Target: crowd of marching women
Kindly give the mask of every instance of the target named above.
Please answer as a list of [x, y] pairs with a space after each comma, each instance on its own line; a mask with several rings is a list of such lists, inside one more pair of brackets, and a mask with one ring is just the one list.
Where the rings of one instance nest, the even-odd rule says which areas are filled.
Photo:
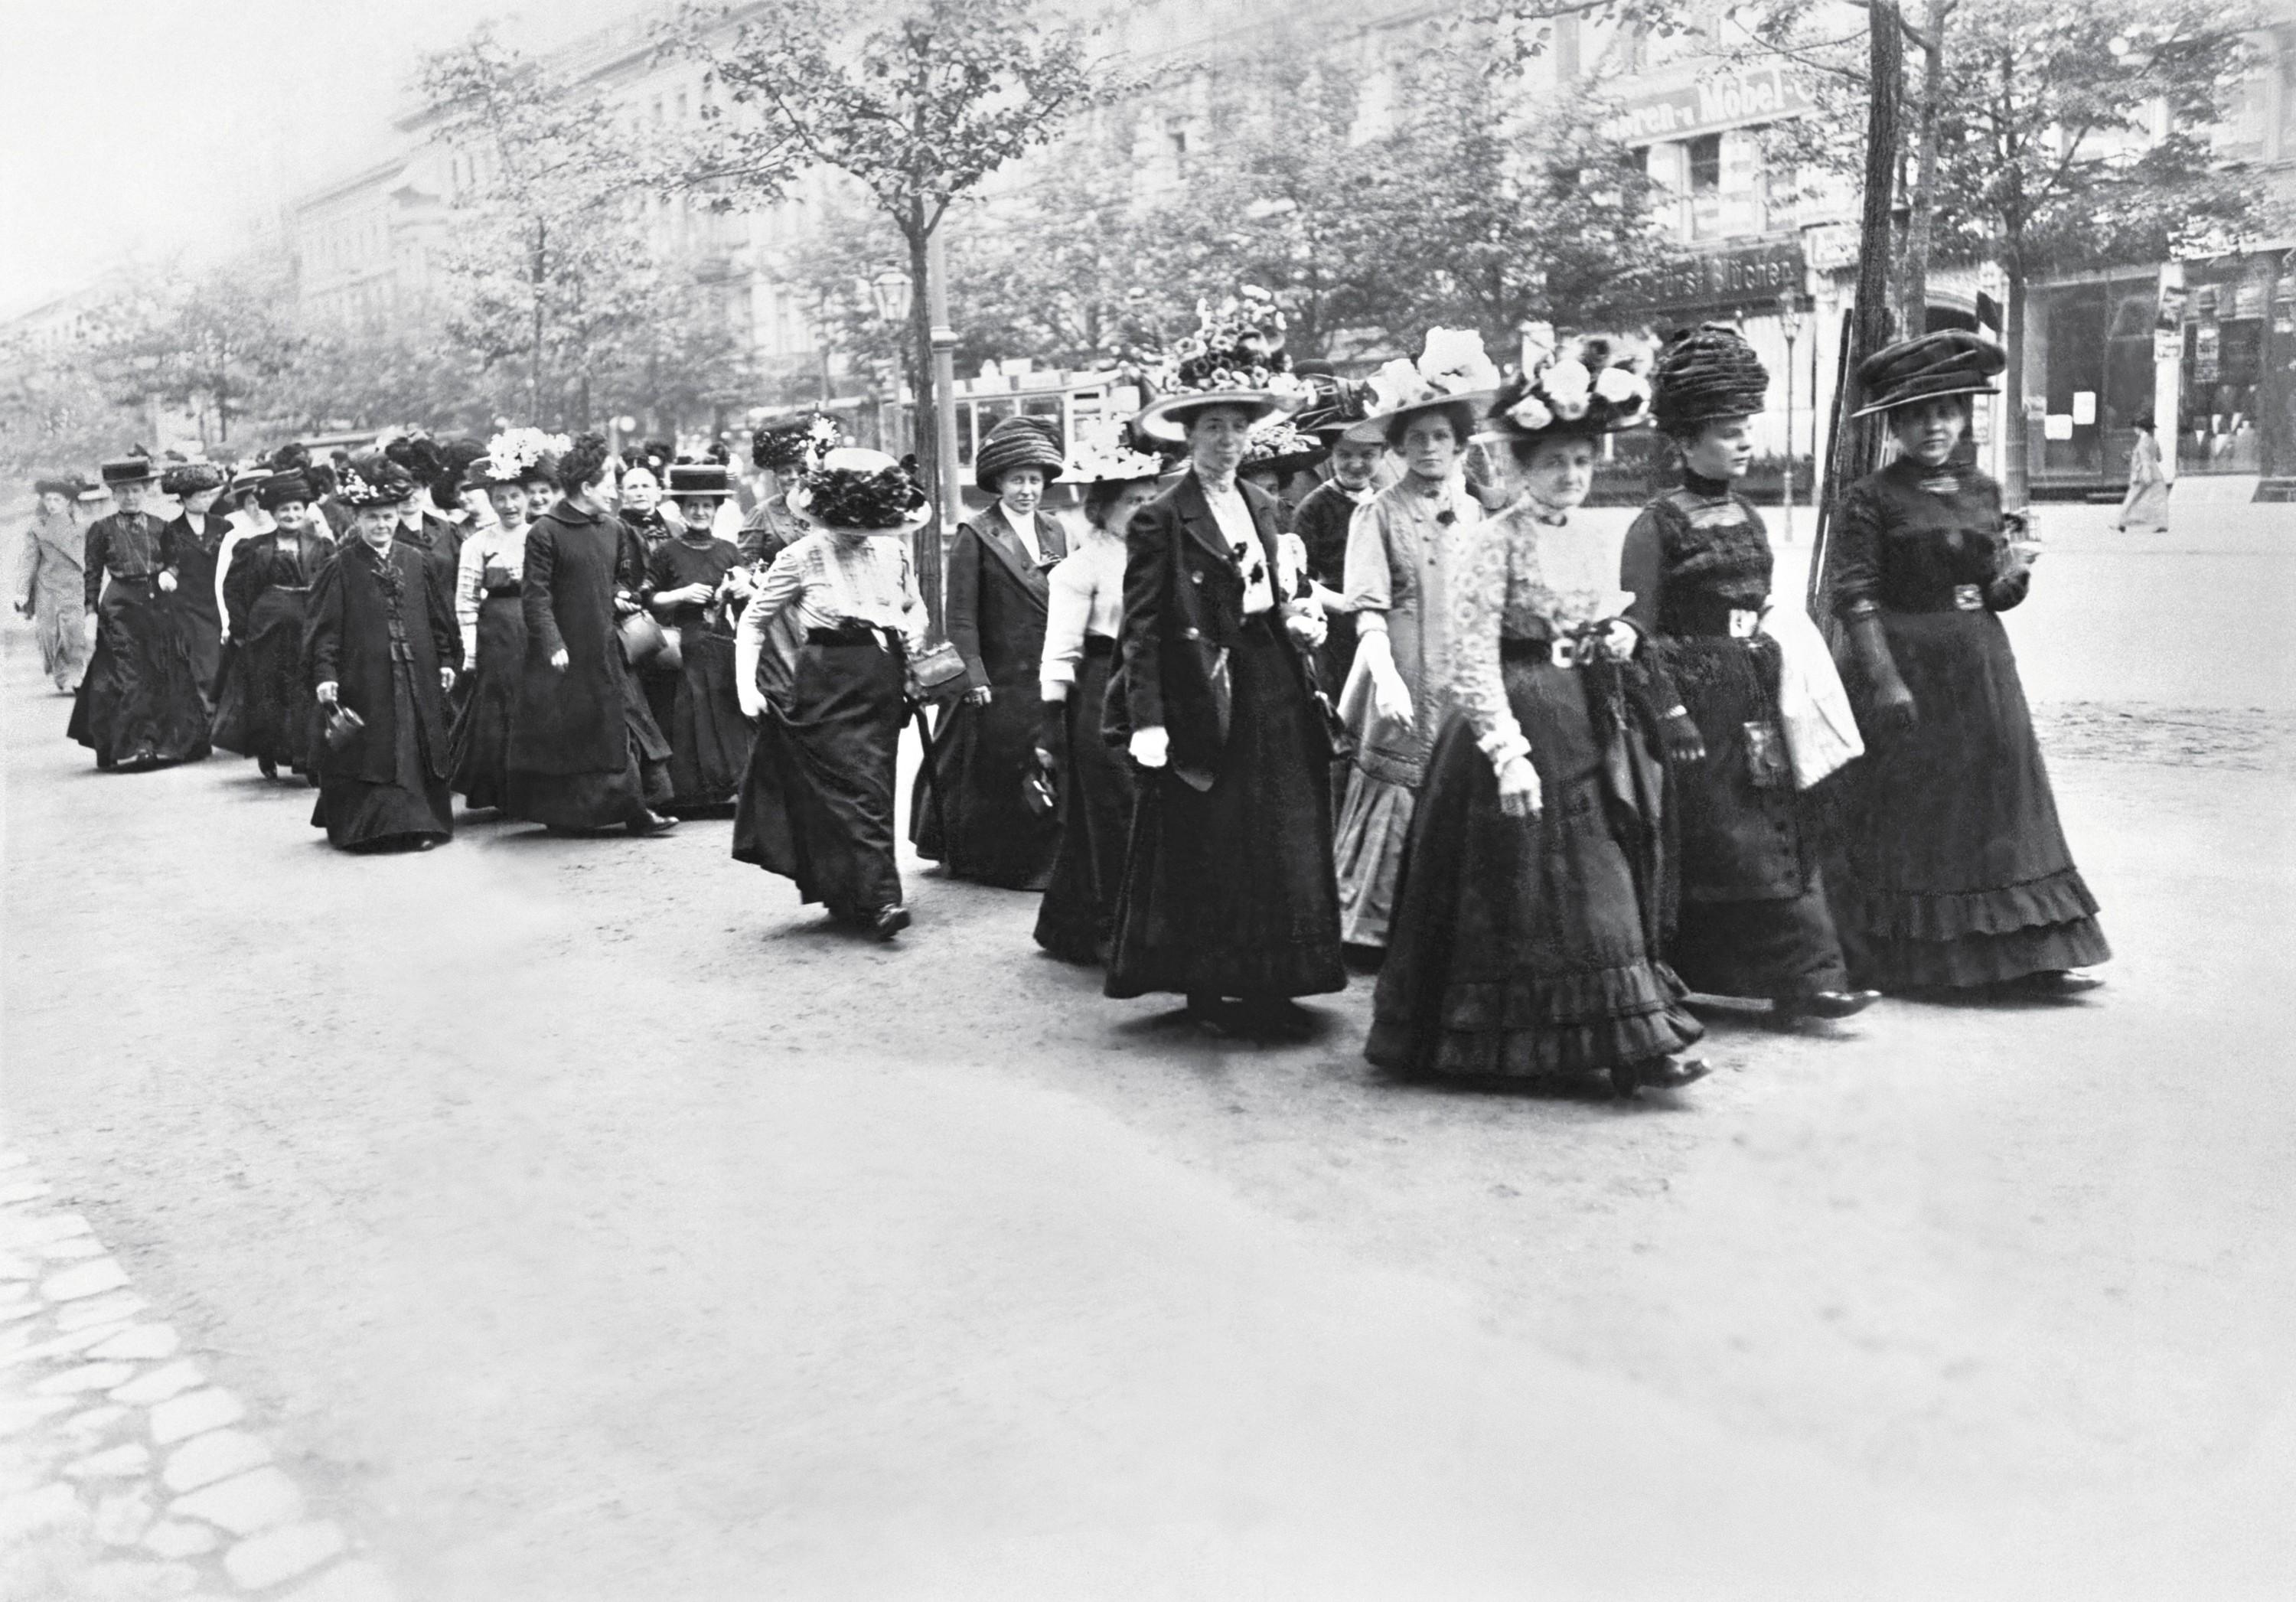
[[[916, 581], [928, 500], [906, 468], [813, 415], [758, 431], [756, 509], [740, 517], [730, 467], [513, 429], [482, 444], [406, 436], [324, 463], [293, 447], [234, 477], [202, 462], [106, 461], [101, 489], [42, 480], [22, 602], [60, 688], [78, 678], [70, 733], [118, 770], [235, 752], [316, 793], [311, 822], [343, 850], [429, 849], [454, 833], [455, 807], [574, 834], [656, 834], [695, 816], [732, 814], [732, 856], [794, 881], [803, 900], [886, 939], [910, 924], [897, 859], [896, 753], [913, 719], [925, 748], [906, 812], [914, 851], [951, 877], [1040, 896], [1035, 939], [1058, 958], [1103, 966], [1110, 997], [1174, 993], [1206, 1031], [1268, 1040], [1311, 1031], [1300, 1001], [1377, 971], [1368, 1057], [1398, 1073], [1676, 1089], [1701, 1076], [1692, 996], [1760, 1000], [1783, 1017], [1844, 1018], [1896, 990], [2083, 990], [2108, 950], [2063, 838], [2000, 614], [2025, 598], [2034, 550], [1966, 449], [1972, 395], [1991, 393], [1998, 348], [1955, 333], [1892, 345], [1858, 369], [1866, 410], [1885, 415], [1896, 456], [1841, 497], [1821, 586], [1824, 628], [1773, 586], [1764, 522], [1740, 490], [1769, 375], [1734, 330], [1705, 325], [1645, 351], [1593, 337], [1497, 368], [1475, 336], [1445, 329], [1360, 382], [1286, 356], [1272, 307], [1250, 298], [1217, 310], [1151, 374], [1150, 399], [1120, 432], [1072, 441], [1040, 418], [1010, 418], [977, 451], [981, 509], [947, 548], [945, 626], [933, 628]], [[1644, 426], [1669, 440], [1681, 472], [1617, 545], [1578, 521], [1606, 433]], [[117, 508], [79, 533], [74, 502], [107, 492]], [[1080, 523], [1047, 510], [1056, 482], [1080, 489]]]

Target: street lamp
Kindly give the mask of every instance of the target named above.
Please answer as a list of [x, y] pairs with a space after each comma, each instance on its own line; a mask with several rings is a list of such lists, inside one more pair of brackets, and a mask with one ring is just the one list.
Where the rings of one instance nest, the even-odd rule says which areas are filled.
[[1792, 516], [1794, 502], [1794, 468], [1792, 460], [1794, 431], [1794, 351], [1805, 309], [1801, 296], [1790, 292], [1779, 298], [1778, 315], [1786, 349], [1785, 378], [1785, 446], [1783, 461], [1782, 542], [1792, 544]]
[[858, 286], [866, 296], [879, 318], [890, 324], [905, 324], [909, 316], [915, 286], [909, 275], [897, 268], [888, 267], [868, 279], [859, 281]]

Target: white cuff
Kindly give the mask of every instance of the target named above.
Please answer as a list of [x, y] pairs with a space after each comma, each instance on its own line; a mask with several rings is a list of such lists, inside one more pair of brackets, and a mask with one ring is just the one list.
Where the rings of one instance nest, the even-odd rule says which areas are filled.
[[1518, 727], [1511, 725], [1494, 729], [1479, 739], [1478, 744], [1496, 773], [1515, 758], [1527, 758], [1530, 752], [1529, 743]]

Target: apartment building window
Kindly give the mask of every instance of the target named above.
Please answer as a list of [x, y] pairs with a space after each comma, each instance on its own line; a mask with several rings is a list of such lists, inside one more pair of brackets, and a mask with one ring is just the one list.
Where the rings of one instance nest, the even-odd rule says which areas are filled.
[[1685, 146], [1689, 180], [1688, 188], [1693, 196], [1718, 194], [1721, 189], [1722, 169], [1722, 138], [1718, 133], [1699, 136], [1687, 142]]
[[657, 96], [652, 99], [651, 106], [652, 123], [658, 127], [665, 123], [665, 103], [662, 97]]
[[676, 119], [681, 125], [689, 119], [689, 98], [686, 91], [679, 91], [676, 100]]

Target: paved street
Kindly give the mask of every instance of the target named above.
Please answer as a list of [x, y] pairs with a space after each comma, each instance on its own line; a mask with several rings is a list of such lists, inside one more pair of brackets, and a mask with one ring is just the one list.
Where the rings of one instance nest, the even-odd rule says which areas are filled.
[[2287, 1093], [2288, 908], [2296, 902], [2296, 507], [2210, 507], [2166, 538], [2112, 535], [2109, 508], [2051, 507], [2040, 581], [2011, 626], [2051, 747], [2066, 826], [2117, 950], [2107, 989], [2072, 1003], [1978, 1006], [1889, 1002], [1829, 1034], [1718, 1023], [1710, 1080], [1637, 1106], [1396, 1087], [1361, 1061], [1369, 982], [1323, 1004], [1319, 1039], [1282, 1051], [1217, 1047], [1034, 951], [1031, 899], [913, 876], [915, 929], [890, 948], [832, 932], [780, 881], [729, 861], [722, 821], [650, 841], [573, 842], [483, 824], [430, 856], [360, 860], [327, 850], [300, 793], [226, 760], [141, 776], [97, 776], [12, 622], [4, 662], [7, 1138], [87, 1224], [327, 1524], [403, 1596], [429, 1602], [964, 1598], [2266, 1598], [2295, 1590], [2296, 1123]]

